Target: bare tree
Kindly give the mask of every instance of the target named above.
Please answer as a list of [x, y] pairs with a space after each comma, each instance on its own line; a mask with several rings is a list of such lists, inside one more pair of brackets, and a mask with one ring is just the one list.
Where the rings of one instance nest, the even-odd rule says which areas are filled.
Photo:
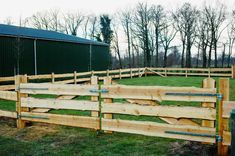
[[64, 22], [65, 28], [65, 32], [72, 35], [77, 36], [77, 33], [78, 29], [81, 25], [81, 24], [83, 21], [85, 17], [84, 16], [81, 12], [78, 12], [74, 13], [68, 13], [64, 15]]
[[151, 8], [151, 10], [152, 22], [154, 26], [155, 36], [155, 51], [156, 53], [155, 58], [156, 56], [155, 61], [155, 66], [158, 67], [159, 65], [159, 40], [160, 32], [162, 28], [163, 24], [162, 21], [164, 17], [165, 19], [165, 15], [163, 7], [160, 5], [156, 5], [158, 6], [153, 5]]
[[48, 11], [44, 11], [42, 12], [38, 12], [31, 17], [30, 20], [33, 27], [38, 29], [42, 29], [49, 30], [50, 28], [50, 23], [51, 21]]
[[162, 31], [160, 33], [160, 38], [164, 51], [164, 62], [163, 67], [166, 67], [167, 65], [167, 53], [170, 47], [170, 45], [171, 41], [175, 38], [177, 31], [173, 28], [175, 27], [170, 26], [173, 24], [169, 22], [171, 20], [169, 19], [167, 20], [166, 18], [166, 22], [165, 20], [164, 25]]
[[151, 16], [150, 15], [150, 10], [147, 4], [148, 3], [139, 3], [136, 8], [136, 11], [133, 20], [134, 27], [133, 31], [135, 36], [138, 37], [139, 41], [141, 42], [140, 44], [144, 54], [144, 66], [150, 66], [151, 64], [151, 57], [149, 45], [149, 27], [148, 27], [150, 23]]
[[207, 22], [208, 26], [209, 24], [209, 29], [211, 34], [211, 38], [210, 45], [208, 61], [208, 67], [212, 66], [211, 65], [211, 57], [212, 49], [214, 49], [215, 68], [216, 66], [217, 68], [217, 44], [221, 35], [223, 31], [226, 27], [225, 25], [225, 27], [221, 29], [222, 25], [226, 18], [225, 15], [225, 7], [223, 4], [219, 4], [215, 7], [217, 8], [212, 8], [211, 6], [207, 6], [204, 8], [204, 12], [206, 16]]
[[61, 23], [60, 10], [58, 9], [52, 9], [54, 10], [50, 10], [49, 14], [50, 20], [50, 25], [49, 29], [55, 31], [62, 31], [61, 28]]
[[[123, 12], [122, 12], [120, 16], [121, 18], [122, 27], [123, 27], [125, 34], [127, 38], [128, 56], [129, 58], [129, 68], [131, 68], [132, 67], [131, 54], [131, 30], [130, 31], [131, 27], [131, 12], [129, 11], [125, 11]], [[134, 59], [133, 57], [132, 59]]]
[[229, 48], [228, 61], [227, 65], [229, 68], [230, 64], [231, 58], [233, 50], [233, 48], [235, 41], [235, 9], [232, 14], [232, 18], [228, 26], [227, 32], [228, 36], [228, 46]]
[[89, 17], [87, 17], [87, 20], [89, 21], [85, 22], [86, 28], [83, 29], [87, 29], [83, 31], [86, 31], [86, 35], [89, 36], [90, 39], [94, 40], [97, 33], [98, 33], [99, 29], [99, 23], [97, 17], [94, 15], [89, 15]]
[[14, 22], [12, 18], [13, 17], [8, 17], [2, 22], [5, 24], [10, 25], [14, 24]]
[[182, 44], [182, 56], [181, 65], [183, 68], [184, 64], [184, 57], [185, 47], [186, 49], [186, 67], [191, 67], [191, 49], [196, 36], [196, 29], [197, 23], [198, 11], [188, 3], [184, 3], [182, 7], [177, 10], [175, 14], [173, 12], [173, 17], [175, 21], [175, 27], [180, 33]]
[[122, 63], [120, 51], [119, 44], [118, 28], [118, 25], [112, 24], [113, 26], [113, 33], [114, 31], [113, 36], [112, 43], [111, 47], [117, 55], [118, 57], [119, 64], [119, 68], [122, 68]]

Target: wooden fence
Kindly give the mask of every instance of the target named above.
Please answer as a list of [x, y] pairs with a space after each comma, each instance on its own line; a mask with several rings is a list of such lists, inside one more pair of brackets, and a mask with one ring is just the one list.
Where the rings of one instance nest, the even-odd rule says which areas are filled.
[[[124, 69], [112, 70], [102, 71], [98, 71], [82, 72], [78, 73], [75, 71], [74, 73], [58, 74], [53, 73], [49, 74], [37, 75], [31, 75], [27, 76], [27, 78], [29, 82], [33, 82], [37, 81], [41, 83], [46, 83], [51, 82], [49, 83], [64, 84], [71, 84], [71, 83], [75, 84], [85, 82], [89, 82], [91, 76], [99, 76], [99, 79], [103, 79], [108, 76], [110, 76], [114, 79], [130, 78], [135, 77], [140, 77], [150, 75], [156, 75], [164, 77], [176, 75], [177, 76], [186, 76], [184, 77], [193, 76], [204, 76], [211, 77], [215, 76], [220, 77], [228, 77], [235, 78], [235, 66], [230, 67], [232, 68], [146, 68], [140, 68]], [[0, 86], [0, 90], [14, 90], [15, 86], [15, 77], [0, 77]]]
[[[216, 92], [215, 80], [211, 78], [206, 78], [203, 82], [203, 88], [191, 87], [177, 87], [155, 86], [132, 86], [113, 84], [111, 76], [103, 77], [104, 85], [98, 85], [98, 77], [94, 76], [90, 79], [90, 84], [66, 84], [38, 83], [27, 83], [28, 76], [17, 76], [15, 81], [17, 92], [5, 91], [0, 91], [0, 99], [16, 101], [16, 112], [4, 111], [0, 111], [0, 116], [10, 117], [17, 119], [17, 124], [18, 128], [24, 128], [27, 122], [39, 122], [79, 127], [88, 128], [106, 132], [106, 133], [119, 132], [139, 134], [143, 135], [163, 137], [218, 144], [218, 155], [227, 155], [227, 148], [230, 144], [231, 136], [228, 126], [228, 121], [229, 113], [234, 106], [234, 102], [229, 102], [229, 78], [224, 78], [219, 80], [219, 93]], [[51, 109], [64, 109], [86, 111], [90, 111], [90, 116], [68, 115], [55, 114], [48, 112]], [[163, 122], [144, 121], [140, 119], [133, 120], [122, 118], [122, 114], [133, 116], [147, 116], [158, 117]], [[195, 102], [201, 103], [201, 107], [184, 105], [180, 106], [172, 105], [160, 105], [164, 101], [175, 101], [179, 102], [183, 101], [188, 103]], [[52, 95], [56, 98], [38, 98], [30, 95], [42, 95], [40, 94]], [[89, 96], [91, 100], [82, 100], [74, 99], [78, 96]], [[218, 112], [216, 109], [216, 102], [218, 98]], [[216, 122], [218, 122], [218, 134], [216, 131]], [[115, 114], [119, 114], [120, 118], [115, 118]], [[115, 99], [122, 99], [123, 102], [115, 102], [121, 100], [113, 100]]]

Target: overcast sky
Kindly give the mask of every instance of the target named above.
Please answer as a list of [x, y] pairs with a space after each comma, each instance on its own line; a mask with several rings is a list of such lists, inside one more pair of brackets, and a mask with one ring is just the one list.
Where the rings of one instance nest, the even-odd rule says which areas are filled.
[[[66, 12], [69, 11], [73, 11], [80, 10], [87, 13], [91, 13], [98, 14], [107, 13], [112, 14], [122, 9], [134, 6], [136, 3], [141, 2], [147, 2], [156, 4], [160, 4], [162, 5], [169, 10], [171, 10], [175, 8], [185, 2], [189, 2], [193, 4], [194, 5], [201, 6], [206, 3], [215, 4], [216, 0], [2, 0], [2, 2], [0, 6], [0, 21], [1, 21], [9, 17], [11, 17], [15, 20], [20, 18], [20, 17], [24, 18], [30, 16], [34, 13], [38, 11], [46, 10], [51, 9], [59, 9]], [[223, 2], [229, 8], [227, 9], [235, 8], [235, 0], [219, 0], [219, 2]]]
[[[219, 2], [225, 4], [227, 8], [227, 12], [235, 8], [235, 0], [2, 0], [0, 7], [0, 23], [4, 21], [8, 18], [11, 18], [17, 26], [21, 17], [23, 19], [31, 16], [35, 13], [39, 11], [43, 11], [53, 9], [58, 9], [63, 12], [71, 12], [80, 11], [87, 14], [94, 14], [98, 15], [103, 14], [109, 14], [111, 15], [121, 10], [125, 10], [126, 9], [135, 7], [138, 2], [148, 2], [148, 4], [160, 4], [166, 9], [170, 11], [180, 7], [183, 3], [188, 2], [195, 6], [199, 8], [207, 4], [209, 4], [216, 7], [216, 5]], [[119, 33], [119, 41], [122, 53], [123, 55], [126, 50], [126, 40], [123, 33]], [[181, 41], [174, 40], [174, 45], [178, 45]]]

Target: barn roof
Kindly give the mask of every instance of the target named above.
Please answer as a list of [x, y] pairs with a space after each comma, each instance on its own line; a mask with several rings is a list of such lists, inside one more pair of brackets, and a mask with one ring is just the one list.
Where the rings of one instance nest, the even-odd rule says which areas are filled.
[[46, 40], [56, 41], [69, 42], [85, 44], [99, 45], [108, 46], [108, 44], [91, 40], [86, 39], [74, 36], [61, 33], [58, 32], [45, 30], [37, 29], [22, 27], [10, 25], [0, 24], [0, 37], [1, 35], [6, 36], [19, 36], [23, 38], [28, 38]]

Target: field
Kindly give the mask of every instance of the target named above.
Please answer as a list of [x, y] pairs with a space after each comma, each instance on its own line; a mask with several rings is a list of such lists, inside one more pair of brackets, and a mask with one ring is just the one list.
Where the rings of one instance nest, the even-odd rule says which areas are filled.
[[[214, 147], [210, 145], [202, 145], [199, 143], [194, 143], [186, 141], [182, 141], [173, 139], [168, 139], [156, 137], [151, 137], [121, 133], [105, 134], [98, 134], [94, 131], [87, 129], [41, 124], [34, 124], [22, 130], [17, 130], [15, 127], [15, 122], [13, 121], [0, 118], [0, 155], [68, 155], [142, 155], [209, 155], [214, 155]], [[201, 87], [203, 77], [169, 77], [165, 78], [157, 77], [144, 77], [142, 78], [138, 78], [117, 80], [118, 83], [128, 85], [143, 85], [178, 86], [192, 86]], [[132, 117], [125, 115], [120, 115], [115, 117], [126, 119], [130, 119], [134, 118], [138, 120], [144, 120], [161, 121], [157, 118], [151, 117]], [[15, 109], [14, 103], [10, 102], [0, 101], [0, 109], [11, 110]], [[230, 100], [235, 100], [235, 80], [230, 79]], [[88, 115], [87, 112], [57, 110], [53, 110], [52, 113], [69, 114], [78, 114], [83, 113]], [[185, 103], [177, 103], [177, 105], [184, 105]], [[194, 105], [197, 103], [190, 103], [190, 105]], [[216, 78], [217, 83], [218, 85], [218, 78]], [[166, 102], [162, 104], [168, 104]]]

